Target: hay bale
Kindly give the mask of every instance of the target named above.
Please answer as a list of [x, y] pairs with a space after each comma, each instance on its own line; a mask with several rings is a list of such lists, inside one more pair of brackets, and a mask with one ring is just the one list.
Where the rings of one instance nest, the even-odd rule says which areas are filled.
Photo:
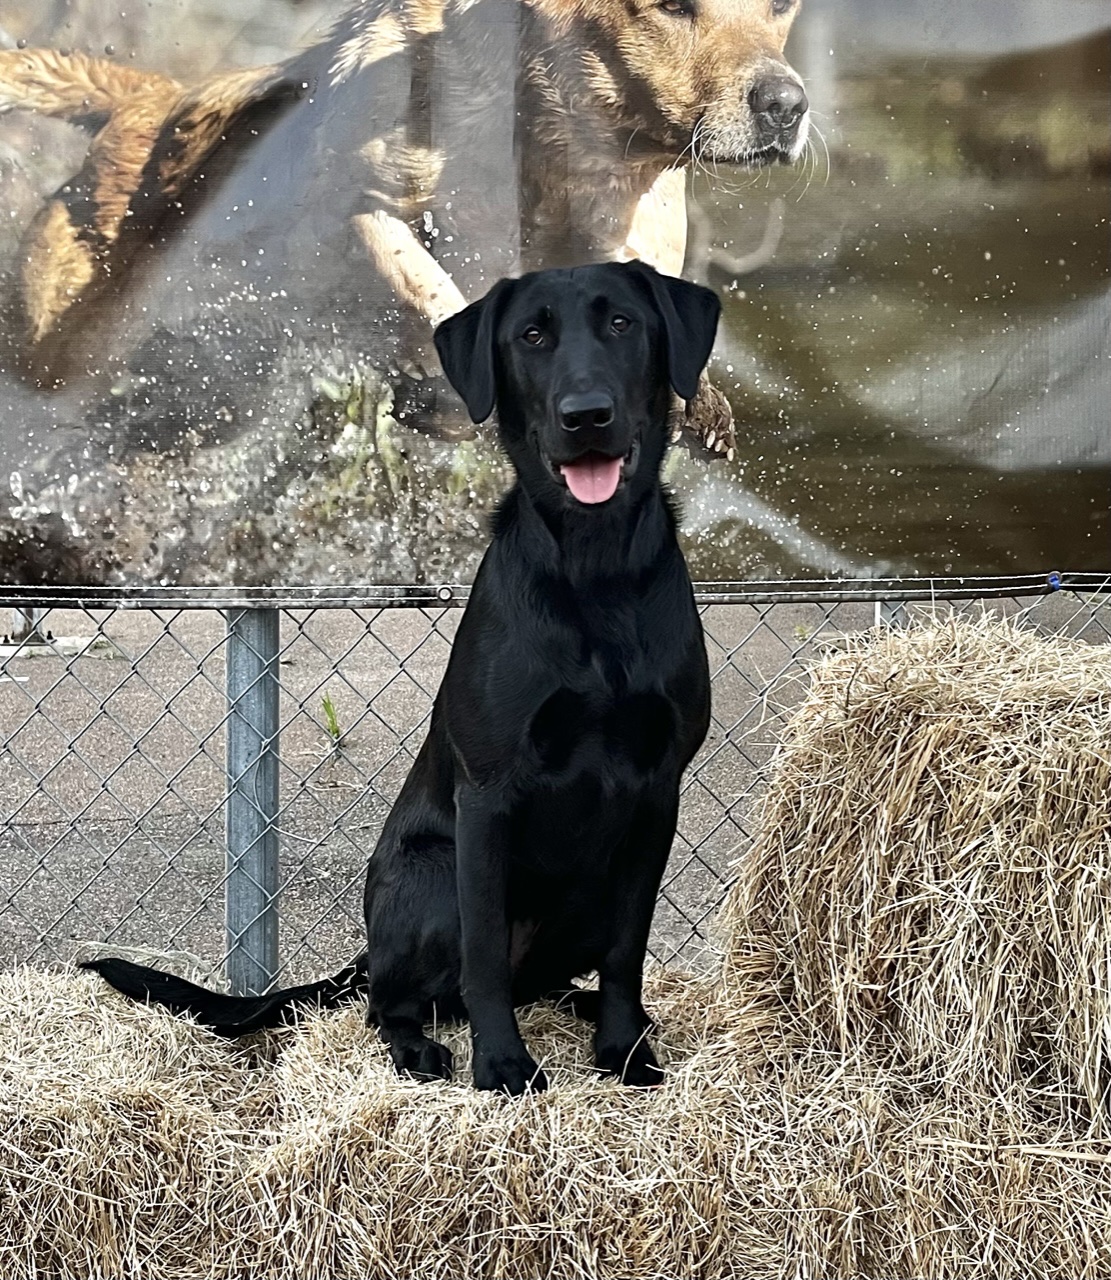
[[872, 633], [819, 664], [773, 763], [757, 839], [731, 911], [734, 953], [769, 945], [776, 955], [787, 1001], [844, 1049], [880, 1032], [890, 1037], [906, 1069], [936, 1084], [987, 1095], [1015, 1086], [1038, 1089], [1057, 1106], [1079, 1103], [1102, 1128], [1111, 1024], [1111, 647], [1037, 634], [1006, 622], [953, 620], [932, 626]]
[[645, 999], [660, 1020], [668, 1083], [657, 1091], [632, 1091], [592, 1074], [588, 1028], [543, 1006], [523, 1012], [522, 1030], [555, 1085], [545, 1096], [507, 1101], [468, 1087], [466, 1032], [449, 1030], [459, 1081], [422, 1085], [398, 1079], [358, 1008], [310, 1015], [297, 1026], [232, 1044], [164, 1011], [130, 1004], [87, 974], [0, 974], [0, 1275], [89, 1280], [268, 1280], [535, 1276], [781, 1280], [804, 1275], [875, 1280], [1074, 1280], [1111, 1254], [1111, 1144], [1097, 1133], [1095, 1084], [1102, 1070], [1107, 974], [1111, 961], [1101, 895], [1109, 864], [1107, 763], [1111, 653], [986, 624], [952, 623], [913, 633], [880, 633], [822, 664], [776, 761], [755, 854], [740, 870], [720, 984], [654, 972]]
[[[654, 1280], [780, 1280], [805, 1275], [863, 1280], [1034, 1277], [1074, 1280], [1111, 1247], [1111, 1156], [1090, 1142], [999, 1104], [957, 1113], [861, 1052], [845, 1054], [805, 1037], [803, 1022], [773, 1008], [762, 989], [725, 1005], [705, 986], [667, 976], [648, 990], [652, 1005], [677, 1031], [668, 1038], [669, 1085], [658, 1091], [633, 1091], [591, 1077], [588, 1030], [542, 1007], [524, 1013], [524, 1032], [556, 1079], [550, 1094], [516, 1101], [477, 1095], [465, 1083], [424, 1085], [399, 1080], [356, 1010], [313, 1015], [299, 1026], [256, 1041], [252, 1054], [167, 1013], [131, 1005], [112, 993], [99, 1002], [89, 975], [44, 976], [23, 970], [0, 989], [10, 1027], [46, 1005], [52, 1012], [8, 1048], [0, 1109], [0, 1275], [75, 1280], [270, 1280], [534, 1276]], [[69, 1010], [84, 1014], [90, 1030], [69, 1040]]]
[[597, 1078], [591, 1067], [590, 1028], [544, 1006], [524, 1012], [522, 1030], [556, 1085], [547, 1096], [514, 1100], [476, 1093], [467, 1082], [467, 1035], [460, 1027], [446, 1033], [461, 1062], [459, 1082], [424, 1085], [398, 1078], [358, 1008], [307, 1016], [301, 1024], [235, 1046], [159, 1009], [130, 1004], [83, 974], [46, 975], [26, 968], [0, 979], [0, 1007], [10, 1036], [0, 1081], [0, 1274], [155, 1280], [186, 1277], [302, 1277], [558, 1275], [572, 1277], [778, 1275], [782, 1259], [780, 1214], [795, 1207], [785, 1110], [767, 1108], [755, 1081], [768, 1043], [781, 1044], [767, 1000], [731, 1007], [725, 1027], [708, 985], [667, 973], [653, 974], [646, 997], [668, 1029], [656, 1041], [673, 1077], [667, 1090], [637, 1091]]
[[242, 1049], [228, 1049], [199, 1027], [145, 1006], [120, 1007], [91, 976], [21, 969], [0, 975], [0, 1270], [4, 1276], [97, 1277], [224, 1274], [209, 1263], [214, 1214], [211, 1189], [228, 1181], [228, 1170], [236, 1165], [244, 1126], [257, 1127], [261, 1078]]

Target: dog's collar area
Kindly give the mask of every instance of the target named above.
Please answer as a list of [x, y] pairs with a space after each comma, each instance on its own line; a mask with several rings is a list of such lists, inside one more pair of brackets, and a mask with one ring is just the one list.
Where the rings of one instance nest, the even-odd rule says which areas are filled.
[[635, 437], [629, 450], [623, 457], [615, 457], [596, 451], [588, 451], [573, 459], [558, 461], [545, 453], [544, 458], [549, 473], [577, 504], [583, 506], [600, 505], [616, 495], [636, 471], [640, 454], [640, 438]]

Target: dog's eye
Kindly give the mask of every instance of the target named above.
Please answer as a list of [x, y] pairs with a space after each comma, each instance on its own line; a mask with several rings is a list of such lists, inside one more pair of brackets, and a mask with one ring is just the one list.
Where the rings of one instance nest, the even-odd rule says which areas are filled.
[[661, 0], [657, 7], [662, 11], [672, 16], [694, 17], [694, 7], [690, 0]]
[[774, 16], [780, 16], [786, 13], [793, 7], [795, 0], [771, 0], [771, 11]]
[[631, 325], [631, 321], [626, 316], [618, 314], [611, 319], [611, 327], [612, 331], [619, 334], [627, 331]]
[[533, 325], [526, 328], [522, 334], [522, 340], [529, 345], [534, 346], [539, 346], [543, 341], [543, 333], [537, 326]]

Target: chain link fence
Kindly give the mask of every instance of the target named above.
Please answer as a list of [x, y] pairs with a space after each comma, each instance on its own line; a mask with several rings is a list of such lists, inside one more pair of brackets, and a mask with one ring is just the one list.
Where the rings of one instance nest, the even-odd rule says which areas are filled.
[[[65, 963], [93, 943], [187, 956], [203, 972], [248, 990], [334, 971], [362, 947], [361, 886], [367, 858], [421, 741], [467, 593], [465, 588], [409, 588], [351, 593], [148, 591], [115, 599], [109, 592], [0, 590], [0, 604], [14, 611], [0, 655], [0, 960]], [[824, 649], [881, 620], [893, 626], [931, 610], [1021, 614], [1029, 625], [1101, 644], [1111, 639], [1111, 582], [1091, 574], [1043, 578], [852, 583], [706, 584], [698, 589], [713, 680], [713, 719], [708, 739], [685, 779], [679, 828], [658, 906], [651, 948], [657, 960], [699, 968], [712, 952], [714, 913], [728, 890], [730, 870], [750, 842], [753, 803], [783, 720], [802, 693], [806, 668]]]

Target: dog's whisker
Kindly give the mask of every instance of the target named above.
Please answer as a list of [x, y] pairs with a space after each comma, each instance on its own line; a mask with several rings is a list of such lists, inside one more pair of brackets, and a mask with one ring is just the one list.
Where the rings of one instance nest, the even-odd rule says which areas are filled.
[[808, 167], [810, 158], [809, 141], [804, 154], [803, 162], [798, 168], [797, 176], [791, 184], [783, 194], [784, 199], [789, 196], [803, 183], [803, 191], [797, 199], [801, 199], [805, 193], [808, 182]]
[[808, 137], [806, 145], [804, 168], [806, 179], [805, 187], [799, 198], [806, 194], [812, 182], [817, 176], [821, 161], [820, 155], [812, 137]]
[[[813, 130], [822, 146], [825, 159], [825, 183], [828, 184], [831, 176], [832, 165], [831, 164], [831, 157], [827, 141], [821, 129], [815, 126]], [[815, 147], [815, 163], [817, 166], [817, 152]], [[813, 146], [812, 142], [808, 137], [808, 145]]]
[[800, 202], [805, 196], [808, 191], [816, 169], [816, 158], [809, 138], [806, 144], [803, 163], [800, 169], [799, 178], [784, 195], [789, 195], [801, 185], [802, 189], [796, 197], [795, 203]]

